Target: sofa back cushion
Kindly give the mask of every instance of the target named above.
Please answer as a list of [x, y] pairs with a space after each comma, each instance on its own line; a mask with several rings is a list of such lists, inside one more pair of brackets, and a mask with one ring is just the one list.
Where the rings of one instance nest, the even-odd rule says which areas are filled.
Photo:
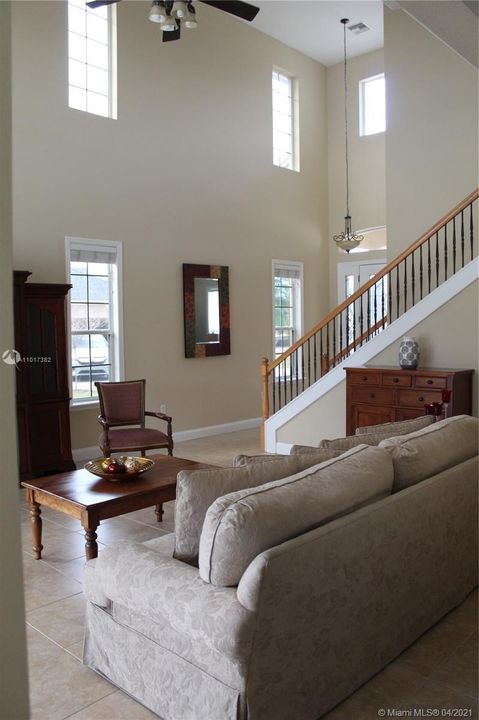
[[258, 554], [289, 539], [309, 531], [333, 519], [390, 494], [393, 481], [393, 467], [391, 459], [385, 451], [362, 445], [339, 457], [309, 468], [294, 475], [259, 487], [229, 494], [216, 500], [206, 514], [200, 541], [199, 568], [201, 578], [206, 582], [222, 586], [237, 585], [248, 565]]
[[379, 447], [390, 453], [394, 464], [394, 479], [393, 492], [401, 490], [448, 469], [473, 457], [478, 454], [478, 418], [462, 415], [445, 419], [416, 432], [407, 435], [390, 438], [381, 442]]
[[[320, 449], [316, 447], [301, 446], [293, 445], [291, 449], [291, 454], [290, 456], [269, 454], [251, 456], [245, 455], [236, 455], [232, 464], [236, 467], [240, 467], [253, 464], [260, 462], [267, 462], [281, 458], [290, 457], [292, 455], [308, 455], [308, 458], [299, 458], [298, 462], [303, 465], [297, 469], [300, 470], [336, 457], [342, 452], [338, 450], [326, 449]], [[296, 450], [298, 447], [305, 448], [303, 452]]]
[[204, 519], [209, 506], [219, 497], [228, 493], [256, 486], [294, 474], [300, 469], [296, 457], [284, 456], [271, 461], [243, 467], [188, 470], [181, 471], [178, 475], [177, 480], [175, 511], [175, 544], [174, 557], [190, 564], [198, 565], [199, 542]]
[[397, 422], [393, 422], [371, 426], [365, 426], [357, 428], [355, 432], [356, 436], [372, 433], [388, 433], [389, 437], [407, 434], [417, 431], [434, 423], [434, 417], [431, 415], [424, 415], [417, 418]]
[[391, 437], [390, 433], [384, 432], [380, 433], [372, 432], [358, 436], [360, 435], [355, 435], [332, 439], [324, 439], [320, 442], [318, 447], [322, 449], [339, 450], [341, 453], [363, 444], [371, 446], [377, 446], [384, 439]]

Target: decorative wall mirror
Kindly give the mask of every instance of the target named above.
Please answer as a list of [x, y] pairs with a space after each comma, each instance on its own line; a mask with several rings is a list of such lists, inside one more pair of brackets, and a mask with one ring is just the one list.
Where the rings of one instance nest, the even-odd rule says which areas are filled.
[[213, 265], [183, 264], [184, 322], [185, 348], [185, 357], [204, 357], [230, 354], [229, 293], [229, 278], [228, 267]]

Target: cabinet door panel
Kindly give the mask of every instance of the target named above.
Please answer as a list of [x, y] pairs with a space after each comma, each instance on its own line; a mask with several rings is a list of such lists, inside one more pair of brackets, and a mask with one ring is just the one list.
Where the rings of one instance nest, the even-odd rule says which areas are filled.
[[372, 405], [355, 405], [353, 408], [353, 424], [352, 433], [354, 433], [357, 427], [361, 427], [386, 423], [394, 421], [394, 409], [389, 407], [376, 406]]
[[424, 409], [415, 409], [410, 408], [406, 409], [397, 409], [395, 415], [395, 421], [401, 421], [415, 419], [424, 415], [425, 414]]

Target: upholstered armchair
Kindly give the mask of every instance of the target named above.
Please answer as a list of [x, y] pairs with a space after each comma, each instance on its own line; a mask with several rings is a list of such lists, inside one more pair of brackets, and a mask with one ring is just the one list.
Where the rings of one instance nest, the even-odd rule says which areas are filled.
[[[109, 457], [112, 452], [121, 452], [140, 451], [143, 456], [146, 450], [168, 448], [168, 455], [173, 455], [172, 418], [165, 414], [157, 412], [149, 412], [145, 410], [145, 379], [133, 381], [117, 382], [95, 382], [99, 397], [101, 414], [97, 417], [103, 429], [99, 438], [99, 445], [104, 457]], [[145, 427], [145, 416], [156, 418], [167, 423], [166, 433]]]

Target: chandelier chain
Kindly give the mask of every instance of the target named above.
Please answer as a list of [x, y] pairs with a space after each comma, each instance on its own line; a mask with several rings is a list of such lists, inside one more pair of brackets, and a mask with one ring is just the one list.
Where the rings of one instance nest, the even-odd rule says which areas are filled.
[[347, 214], [349, 217], [349, 174], [348, 151], [348, 114], [347, 110], [348, 100], [347, 71], [347, 59], [346, 36], [346, 23], [343, 23], [344, 37], [344, 92], [345, 98], [344, 109], [345, 131], [345, 143], [346, 165], [346, 204]]

